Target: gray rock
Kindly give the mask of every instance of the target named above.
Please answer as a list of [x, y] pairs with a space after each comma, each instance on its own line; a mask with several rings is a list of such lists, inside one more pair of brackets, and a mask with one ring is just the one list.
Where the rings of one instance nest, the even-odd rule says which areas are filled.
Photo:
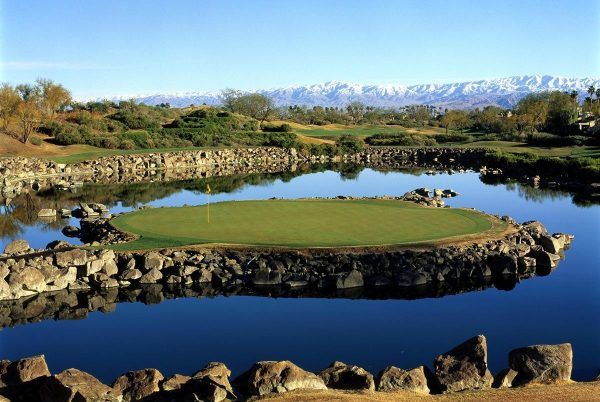
[[38, 217], [42, 218], [55, 217], [56, 217], [57, 213], [57, 211], [53, 209], [41, 209], [38, 213]]
[[342, 362], [337, 361], [332, 363], [329, 367], [318, 373], [328, 388], [348, 390], [366, 390], [375, 391], [375, 382], [372, 374], [360, 367], [352, 365], [348, 365]]
[[44, 355], [39, 355], [22, 359], [12, 362], [6, 360], [0, 361], [0, 388], [7, 386], [16, 386], [41, 378], [51, 376], [47, 366]]
[[452, 392], [490, 388], [493, 382], [493, 378], [487, 366], [487, 345], [485, 337], [481, 334], [466, 341], [460, 345], [445, 353], [437, 357], [434, 361], [434, 371], [437, 379], [443, 392]]
[[128, 269], [124, 271], [123, 271], [120, 276], [122, 280], [132, 281], [135, 280], [140, 279], [143, 275], [141, 271], [137, 269]]
[[155, 283], [159, 282], [162, 278], [163, 276], [160, 270], [154, 268], [144, 274], [139, 280], [140, 283]]
[[326, 386], [320, 377], [304, 370], [289, 361], [262, 361], [254, 364], [251, 369], [236, 379], [234, 383], [246, 396], [260, 396], [272, 393], [281, 393], [298, 389], [326, 390]]
[[120, 393], [107, 386], [91, 375], [85, 372], [72, 368], [63, 371], [49, 378], [43, 386], [40, 393], [41, 399], [44, 402], [121, 402], [122, 400]]
[[87, 264], [88, 258], [88, 254], [86, 250], [80, 249], [73, 249], [68, 251], [56, 252], [55, 257], [56, 264], [60, 267], [79, 266], [83, 266]]
[[6, 279], [14, 298], [18, 298], [42, 292], [46, 290], [46, 283], [44, 275], [38, 270], [32, 267], [26, 266], [25, 268], [11, 272]]
[[542, 235], [538, 240], [538, 242], [543, 248], [546, 252], [554, 254], [558, 254], [563, 247], [564, 243], [561, 245], [561, 241], [553, 237], [549, 236]]
[[158, 253], [154, 252], [152, 252], [147, 254], [144, 258], [144, 263], [143, 267], [145, 271], [149, 271], [154, 269], [160, 271], [163, 267], [164, 261], [164, 257]]
[[7, 255], [15, 254], [19, 254], [27, 252], [30, 248], [29, 244], [26, 240], [22, 239], [18, 240], [14, 240], [7, 244], [4, 250], [4, 254], [9, 254]]
[[134, 402], [141, 401], [159, 392], [160, 392], [160, 384], [164, 379], [163, 375], [156, 369], [145, 369], [143, 370], [131, 371], [120, 376], [113, 382], [112, 387], [116, 392], [123, 395], [123, 402]]
[[174, 374], [163, 382], [161, 385], [161, 390], [166, 391], [175, 391], [180, 389], [192, 378], [186, 375]]
[[516, 349], [509, 353], [509, 364], [511, 369], [517, 372], [513, 385], [537, 384], [551, 384], [571, 381], [573, 351], [570, 343], [566, 343], [556, 345], [537, 345]]
[[377, 377], [377, 391], [385, 391], [383, 392], [402, 390], [406, 390], [423, 394], [428, 394], [431, 393], [427, 384], [427, 379], [424, 366], [420, 366], [416, 368], [407, 371], [393, 366], [387, 366]]
[[361, 287], [364, 285], [363, 276], [361, 272], [357, 270], [353, 270], [347, 273], [343, 273], [338, 276], [336, 283], [336, 289], [344, 289], [348, 288]]

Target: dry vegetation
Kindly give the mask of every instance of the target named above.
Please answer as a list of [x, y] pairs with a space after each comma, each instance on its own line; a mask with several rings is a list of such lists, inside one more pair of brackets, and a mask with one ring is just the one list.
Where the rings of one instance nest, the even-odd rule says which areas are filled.
[[295, 391], [277, 395], [271, 395], [255, 400], [278, 402], [307, 402], [328, 401], [351, 402], [377, 401], [382, 402], [420, 402], [427, 401], [438, 402], [478, 401], [493, 402], [546, 402], [553, 401], [576, 402], [587, 402], [600, 401], [600, 381], [584, 383], [575, 383], [560, 385], [530, 386], [530, 387], [509, 389], [492, 389], [483, 391], [465, 392], [442, 395], [421, 395], [409, 392], [384, 393], [380, 392], [370, 393], [362, 393], [330, 390], [326, 391]]

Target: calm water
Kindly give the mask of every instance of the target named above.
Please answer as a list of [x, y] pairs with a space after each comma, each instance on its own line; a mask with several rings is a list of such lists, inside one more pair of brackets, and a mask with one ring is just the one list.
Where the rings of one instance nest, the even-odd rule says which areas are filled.
[[[343, 195], [369, 196], [389, 194], [398, 195], [418, 187], [453, 188], [463, 195], [447, 202], [454, 206], [473, 207], [491, 213], [511, 216], [519, 221], [538, 219], [552, 232], [558, 231], [575, 234], [575, 241], [558, 268], [548, 276], [525, 280], [510, 291], [492, 289], [433, 299], [405, 300], [358, 300], [314, 298], [273, 298], [244, 296], [166, 300], [160, 304], [122, 303], [111, 313], [93, 312], [84, 320], [45, 321], [0, 330], [0, 358], [14, 359], [40, 353], [45, 354], [52, 372], [74, 366], [90, 372], [108, 382], [124, 371], [156, 366], [164, 374], [193, 372], [209, 361], [224, 361], [236, 375], [258, 360], [289, 359], [309, 370], [319, 370], [335, 359], [357, 364], [375, 373], [390, 364], [407, 368], [422, 364], [431, 365], [433, 358], [471, 336], [481, 333], [488, 337], [490, 367], [493, 373], [507, 366], [507, 354], [512, 348], [539, 343], [572, 342], [574, 349], [574, 378], [582, 380], [595, 377], [600, 367], [597, 357], [600, 353], [600, 206], [576, 206], [569, 195], [536, 191], [514, 185], [486, 185], [473, 173], [450, 175], [420, 176], [397, 172], [384, 173], [366, 169], [358, 173], [341, 175], [333, 170], [278, 179], [274, 176], [244, 177], [221, 185], [227, 191], [212, 195], [210, 201]], [[68, 195], [47, 194], [44, 202], [64, 206], [77, 200], [107, 202], [113, 212], [126, 211], [143, 203], [161, 206], [205, 203], [204, 182], [127, 186], [86, 186], [80, 194]], [[50, 226], [22, 219], [11, 226], [12, 236], [26, 238], [37, 248], [59, 237], [64, 221]], [[0, 248], [4, 247], [10, 236], [0, 237]]]

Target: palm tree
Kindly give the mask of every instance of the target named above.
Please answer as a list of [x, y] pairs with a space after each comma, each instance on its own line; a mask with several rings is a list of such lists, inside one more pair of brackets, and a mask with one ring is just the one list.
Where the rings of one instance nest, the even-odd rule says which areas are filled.
[[593, 97], [596, 92], [596, 88], [592, 85], [588, 87], [587, 91], [590, 95], [590, 103], [594, 102], [593, 101]]
[[578, 98], [578, 91], [576, 90], [572, 90], [569, 95], [572, 99], [577, 100]]
[[599, 102], [600, 102], [600, 88], [597, 88], [595, 92], [596, 96], [596, 101]]

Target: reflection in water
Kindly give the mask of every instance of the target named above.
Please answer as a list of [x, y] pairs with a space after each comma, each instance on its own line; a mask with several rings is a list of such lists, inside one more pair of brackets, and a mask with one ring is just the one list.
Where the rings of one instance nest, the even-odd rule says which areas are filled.
[[373, 300], [396, 299], [412, 300], [427, 298], [437, 298], [445, 296], [488, 289], [493, 287], [500, 290], [511, 290], [522, 280], [532, 276], [523, 276], [519, 277], [508, 275], [502, 276], [463, 279], [404, 288], [392, 287], [359, 287], [347, 289], [341, 289], [310, 287], [288, 288], [281, 286], [266, 286], [256, 287], [237, 286], [221, 287], [208, 284], [196, 284], [190, 287], [162, 284], [143, 285], [133, 288], [113, 288], [98, 290], [63, 290], [55, 292], [46, 292], [35, 296], [7, 301], [0, 301], [0, 328], [8, 327], [46, 320], [75, 320], [87, 318], [88, 313], [97, 311], [105, 313], [114, 312], [118, 303], [139, 302], [146, 304], [157, 304], [169, 299], [184, 298], [211, 298], [221, 296], [258, 296], [276, 298], [312, 298], [365, 299]]

